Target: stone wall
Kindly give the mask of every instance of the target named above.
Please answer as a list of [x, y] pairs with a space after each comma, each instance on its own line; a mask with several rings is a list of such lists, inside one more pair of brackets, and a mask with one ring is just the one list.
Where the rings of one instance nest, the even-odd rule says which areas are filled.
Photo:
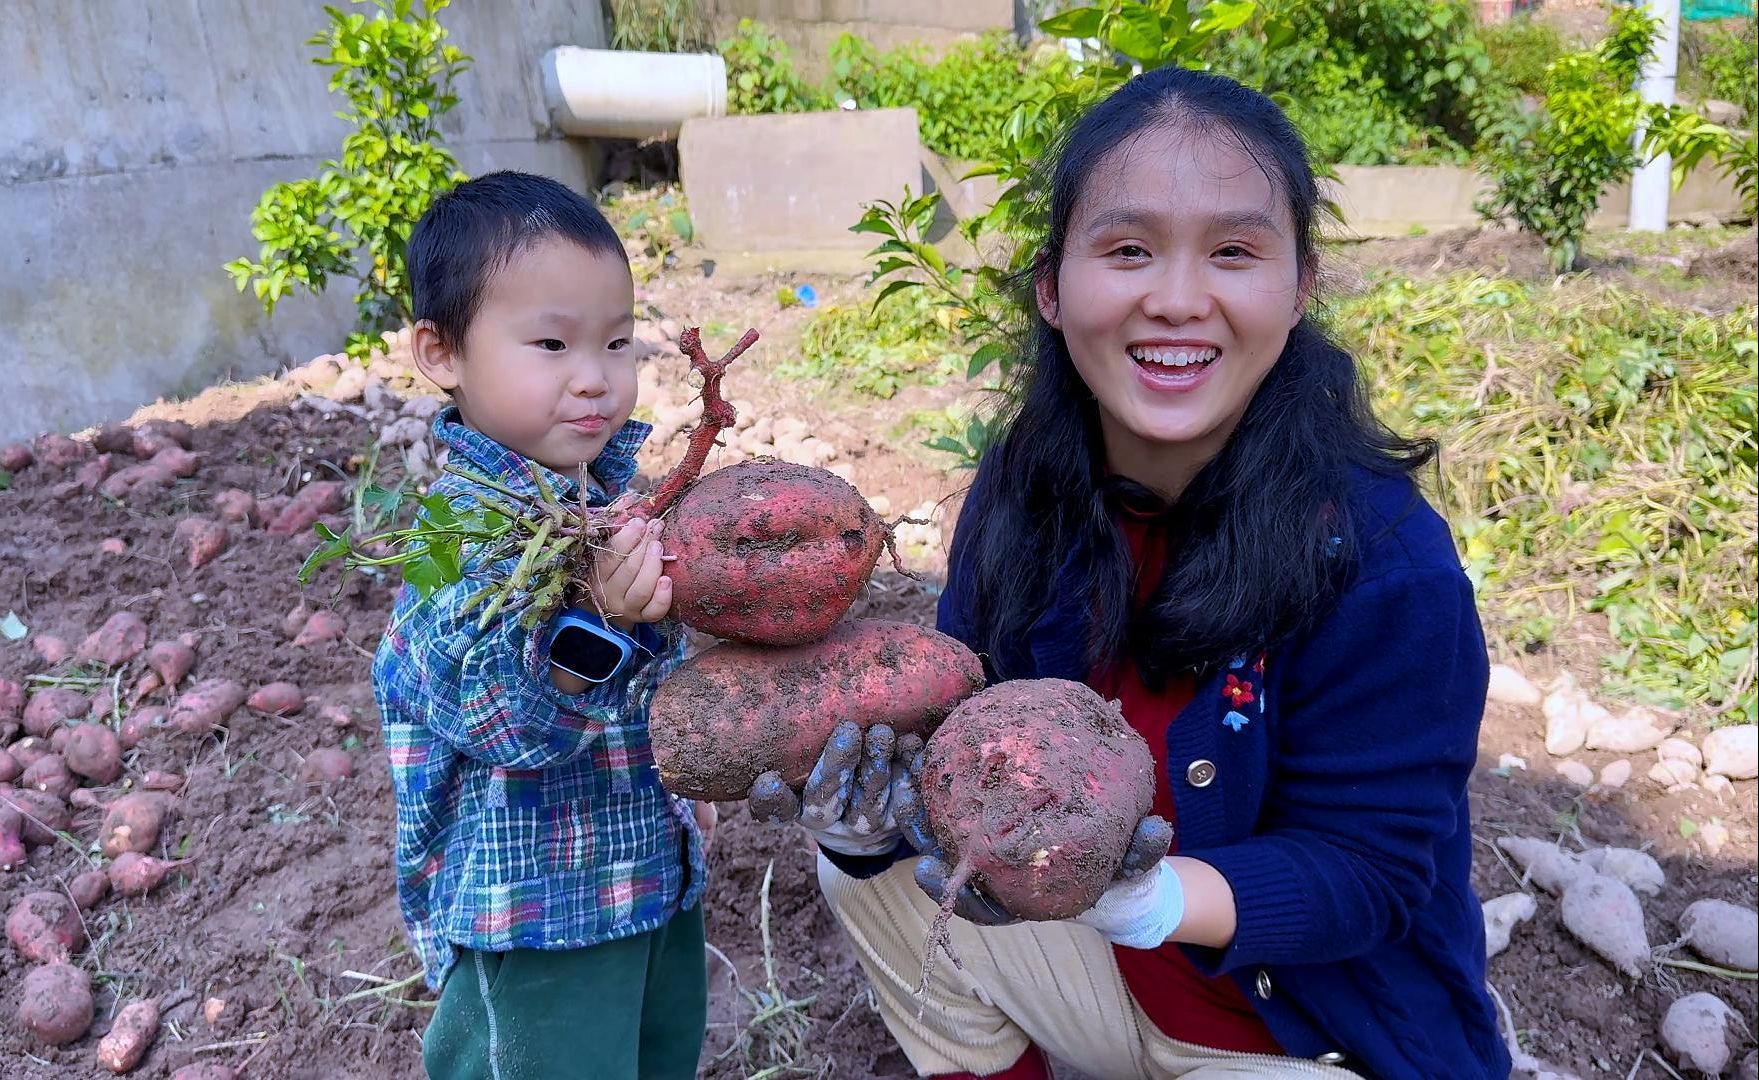
[[1017, 0], [704, 0], [713, 17], [717, 40], [731, 34], [741, 17], [761, 21], [791, 47], [797, 68], [813, 80], [824, 76], [830, 44], [845, 31], [863, 37], [884, 51], [906, 44], [923, 44], [933, 50], [995, 30], [1014, 31], [1016, 27]]
[[[256, 251], [248, 214], [268, 184], [305, 175], [338, 151], [345, 130], [306, 40], [325, 24], [322, 0], [7, 0], [0, 4], [0, 223], [7, 253], [0, 261], [0, 366], [11, 376], [0, 402], [0, 442], [52, 427], [74, 428], [122, 416], [157, 396], [193, 392], [223, 376], [248, 377], [337, 348], [352, 319], [346, 287], [323, 300], [287, 300], [272, 319], [220, 269], [227, 260]], [[462, 104], [445, 121], [449, 143], [468, 173], [509, 166], [545, 173], [583, 190], [591, 185], [592, 162], [581, 144], [549, 139], [539, 59], [555, 45], [603, 46], [599, 4], [577, 0], [457, 0], [442, 16], [453, 42], [476, 59], [458, 86]]]

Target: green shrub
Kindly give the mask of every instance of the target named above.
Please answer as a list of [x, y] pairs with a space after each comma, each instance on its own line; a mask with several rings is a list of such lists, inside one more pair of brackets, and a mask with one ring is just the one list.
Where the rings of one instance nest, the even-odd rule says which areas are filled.
[[1335, 305], [1333, 328], [1360, 351], [1379, 409], [1397, 428], [1435, 434], [1444, 446], [1439, 504], [1456, 531], [1492, 637], [1518, 647], [1585, 612], [1602, 614], [1618, 650], [1604, 659], [1608, 675], [1629, 694], [1671, 706], [1717, 706], [1725, 723], [1755, 719], [1755, 628], [1759, 590], [1751, 570], [1759, 528], [1759, 481], [1755, 474], [1754, 308], [1716, 317], [1665, 305], [1621, 287], [1577, 281], [1556, 289], [1467, 274], [1425, 283], [1393, 278]]
[[439, 119], [458, 103], [451, 85], [471, 59], [450, 43], [436, 16], [451, 0], [353, 0], [378, 9], [372, 17], [326, 6], [329, 25], [306, 42], [320, 50], [313, 63], [333, 69], [328, 87], [348, 104], [340, 116], [351, 126], [339, 159], [325, 161], [317, 177], [278, 183], [265, 192], [251, 215], [253, 236], [262, 244], [257, 261], [241, 258], [225, 265], [241, 291], [250, 286], [270, 316], [281, 298], [299, 290], [321, 294], [333, 277], [356, 281], [357, 326], [346, 346], [349, 356], [363, 357], [380, 342], [379, 334], [414, 321], [404, 256], [409, 233], [433, 198], [464, 179], [452, 154], [439, 143]]
[[1552, 24], [1528, 17], [1520, 17], [1501, 23], [1483, 27], [1479, 32], [1492, 62], [1492, 69], [1503, 82], [1520, 92], [1537, 96], [1543, 94], [1545, 69], [1568, 50], [1560, 31]]
[[1739, 105], [1743, 110], [1743, 121], [1751, 126], [1759, 115], [1759, 22], [1743, 20], [1738, 31], [1714, 26], [1682, 39], [1681, 75], [1689, 75], [1693, 92]]
[[876, 304], [861, 303], [829, 306], [815, 315], [805, 328], [798, 360], [778, 367], [778, 373], [786, 377], [824, 380], [860, 394], [890, 399], [907, 383], [938, 383], [963, 370], [963, 363], [951, 313], [934, 305], [928, 296], [920, 291], [893, 295]]
[[794, 69], [791, 51], [783, 41], [768, 31], [762, 24], [749, 19], [741, 19], [733, 36], [719, 44], [727, 68], [728, 110], [734, 114], [756, 114], [813, 111], [829, 108], [833, 104], [828, 94], [805, 81]]

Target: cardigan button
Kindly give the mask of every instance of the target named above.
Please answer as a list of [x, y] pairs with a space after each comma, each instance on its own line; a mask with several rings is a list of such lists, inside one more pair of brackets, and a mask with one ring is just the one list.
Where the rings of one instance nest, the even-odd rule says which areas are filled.
[[1333, 1051], [1319, 1055], [1315, 1061], [1320, 1064], [1340, 1066], [1346, 1061], [1346, 1056], [1342, 1053]]
[[1272, 982], [1267, 970], [1259, 969], [1255, 979], [1255, 990], [1260, 999], [1267, 1000], [1271, 998], [1273, 989]]
[[1206, 759], [1198, 759], [1190, 764], [1187, 769], [1186, 776], [1188, 783], [1197, 788], [1207, 787], [1215, 779], [1217, 771], [1214, 763]]

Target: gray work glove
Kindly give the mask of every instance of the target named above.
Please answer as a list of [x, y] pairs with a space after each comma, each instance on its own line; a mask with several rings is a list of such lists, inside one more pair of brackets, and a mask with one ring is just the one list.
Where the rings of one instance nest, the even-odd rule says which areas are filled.
[[891, 726], [879, 724], [864, 730], [851, 720], [838, 723], [798, 796], [775, 770], [763, 773], [754, 782], [747, 797], [751, 815], [762, 821], [799, 823], [822, 847], [850, 856], [878, 855], [892, 850], [903, 833], [896, 817], [896, 790], [905, 771], [898, 763], [921, 757], [922, 741], [916, 734], [897, 738]]

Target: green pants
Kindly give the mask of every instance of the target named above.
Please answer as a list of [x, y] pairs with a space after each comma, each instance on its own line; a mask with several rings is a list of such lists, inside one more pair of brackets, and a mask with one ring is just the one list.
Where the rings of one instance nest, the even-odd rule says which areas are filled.
[[707, 972], [702, 913], [700, 903], [655, 931], [586, 948], [556, 951], [521, 949], [499, 954], [460, 949], [423, 1041], [424, 1064], [431, 1080], [694, 1080], [706, 1026]]

